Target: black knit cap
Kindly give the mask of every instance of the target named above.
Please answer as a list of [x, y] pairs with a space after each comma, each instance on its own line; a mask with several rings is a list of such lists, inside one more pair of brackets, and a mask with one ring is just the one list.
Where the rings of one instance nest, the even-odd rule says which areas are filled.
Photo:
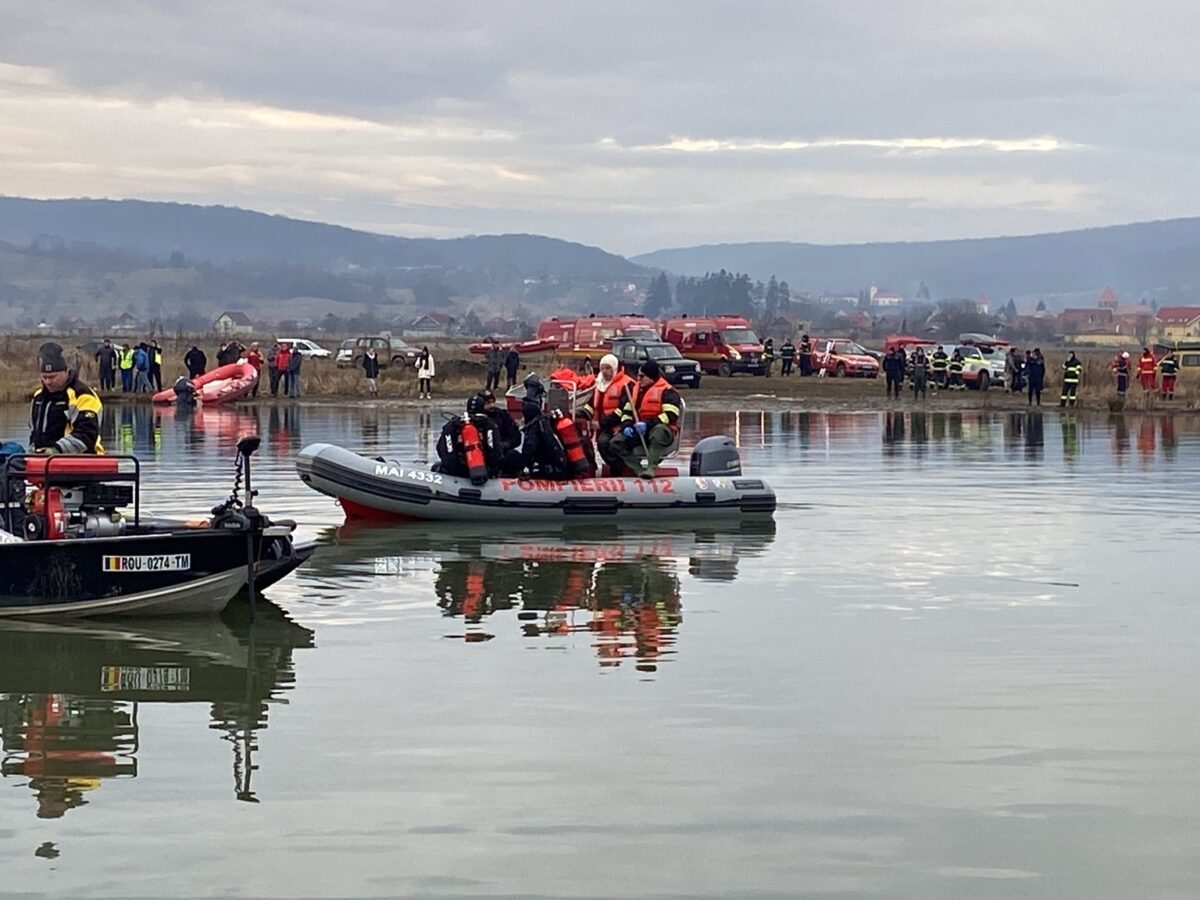
[[63, 354], [63, 349], [58, 343], [48, 342], [40, 346], [38, 352], [38, 367], [40, 373], [50, 373], [62, 371], [67, 371], [68, 367]]
[[656, 380], [661, 376], [661, 372], [659, 364], [654, 359], [649, 359], [641, 365], [639, 374]]

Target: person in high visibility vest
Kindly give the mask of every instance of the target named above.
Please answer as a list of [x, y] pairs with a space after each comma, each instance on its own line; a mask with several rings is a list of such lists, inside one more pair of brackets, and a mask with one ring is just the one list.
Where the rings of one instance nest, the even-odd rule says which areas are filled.
[[129, 392], [133, 389], [134, 365], [134, 352], [127, 342], [118, 353], [118, 367], [120, 372], [123, 392]]
[[163, 357], [163, 352], [157, 340], [151, 340], [148, 347], [149, 363], [149, 372], [148, 377], [151, 385], [155, 391], [162, 391], [162, 379], [161, 372]]
[[1060, 396], [1060, 407], [1075, 406], [1077, 401], [1077, 390], [1082, 376], [1083, 364], [1072, 351], [1063, 366], [1062, 389]]
[[799, 372], [802, 377], [806, 377], [812, 375], [812, 361], [813, 345], [809, 335], [803, 333], [797, 352]]
[[648, 359], [641, 365], [637, 381], [637, 389], [622, 411], [622, 431], [612, 439], [611, 446], [626, 467], [642, 478], [652, 478], [656, 467], [666, 453], [673, 445], [678, 432], [682, 403], [678, 393], [661, 375], [659, 364], [654, 359]]
[[1161, 390], [1162, 399], [1173, 400], [1178, 370], [1178, 363], [1173, 351], [1168, 351], [1158, 365], [1162, 375]]
[[933, 353], [930, 360], [930, 368], [935, 386], [940, 389], [945, 389], [947, 385], [946, 381], [949, 368], [949, 358], [942, 346], [939, 346]]
[[787, 338], [782, 346], [780, 351], [781, 365], [781, 375], [786, 376], [791, 375], [796, 352], [796, 348], [791, 339]]
[[1139, 358], [1137, 371], [1140, 385], [1144, 391], [1153, 391], [1156, 387], [1156, 381], [1157, 365], [1152, 352], [1146, 347]]
[[965, 362], [959, 350], [955, 349], [953, 356], [949, 359], [947, 367], [949, 374], [949, 388], [952, 390], [965, 390], [965, 383], [963, 377], [963, 373]]

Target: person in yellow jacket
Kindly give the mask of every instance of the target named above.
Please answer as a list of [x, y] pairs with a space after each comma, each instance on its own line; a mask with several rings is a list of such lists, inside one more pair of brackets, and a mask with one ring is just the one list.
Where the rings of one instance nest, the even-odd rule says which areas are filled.
[[122, 391], [127, 393], [133, 390], [134, 362], [134, 352], [127, 342], [117, 353], [118, 368], [120, 373], [122, 385]]
[[42, 345], [38, 352], [38, 365], [41, 385], [32, 398], [30, 448], [38, 453], [81, 453], [103, 455], [104, 451], [100, 437], [102, 405], [98, 395], [69, 370], [60, 345], [51, 342]]

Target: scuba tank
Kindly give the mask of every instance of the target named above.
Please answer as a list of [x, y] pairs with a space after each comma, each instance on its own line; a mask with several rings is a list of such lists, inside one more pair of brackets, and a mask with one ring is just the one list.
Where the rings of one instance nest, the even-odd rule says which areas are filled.
[[479, 432], [475, 424], [470, 421], [464, 421], [461, 427], [460, 436], [468, 472], [468, 476], [472, 484], [479, 485], [484, 484], [488, 479], [488, 470]]
[[556, 410], [553, 414], [553, 424], [554, 430], [565, 451], [567, 466], [571, 474], [581, 477], [591, 475], [591, 468], [584, 452], [578, 430], [571, 418]]

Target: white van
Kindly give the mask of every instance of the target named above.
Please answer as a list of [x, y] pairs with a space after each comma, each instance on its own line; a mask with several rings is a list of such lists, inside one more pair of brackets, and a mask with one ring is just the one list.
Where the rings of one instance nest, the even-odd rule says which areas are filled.
[[278, 343], [286, 343], [294, 350], [299, 351], [302, 356], [306, 358], [328, 358], [332, 356], [331, 352], [310, 340], [297, 338], [285, 337], [277, 338]]

